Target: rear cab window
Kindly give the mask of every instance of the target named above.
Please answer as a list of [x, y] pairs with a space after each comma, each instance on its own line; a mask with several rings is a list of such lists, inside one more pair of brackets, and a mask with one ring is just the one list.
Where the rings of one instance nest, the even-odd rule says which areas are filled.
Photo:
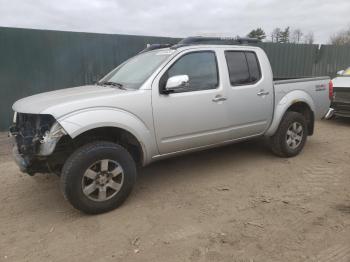
[[252, 51], [229, 51], [225, 51], [225, 56], [229, 73], [230, 82], [232, 86], [249, 85], [253, 84], [257, 82], [261, 79], [261, 71], [258, 59], [256, 53]]

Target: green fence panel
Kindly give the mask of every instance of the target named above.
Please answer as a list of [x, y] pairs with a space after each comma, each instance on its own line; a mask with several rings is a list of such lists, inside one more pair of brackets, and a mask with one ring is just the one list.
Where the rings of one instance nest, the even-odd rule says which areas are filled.
[[261, 43], [257, 45], [262, 48], [267, 54], [271, 63], [274, 75], [274, 77], [279, 78], [307, 77], [312, 76], [326, 76], [335, 77], [337, 71], [350, 67], [350, 46], [319, 45], [297, 44]]
[[93, 83], [99, 79], [122, 62], [144, 49], [148, 43], [177, 43], [180, 39], [172, 38], [141, 36], [86, 33], [8, 28], [0, 28], [0, 130], [6, 130], [11, 123], [13, 114], [11, 106], [17, 99], [41, 92]]
[[313, 74], [316, 75], [328, 75], [332, 77], [336, 76], [336, 72], [350, 67], [350, 46], [340, 46], [326, 45], [322, 45], [319, 50], [318, 56], [314, 63]]
[[275, 78], [281, 78], [304, 77], [308, 77], [313, 75], [313, 66], [315, 59], [317, 55], [318, 45], [294, 44], [265, 43], [261, 43], [257, 45], [262, 48], [266, 53], [270, 61], [272, 67], [273, 73]]

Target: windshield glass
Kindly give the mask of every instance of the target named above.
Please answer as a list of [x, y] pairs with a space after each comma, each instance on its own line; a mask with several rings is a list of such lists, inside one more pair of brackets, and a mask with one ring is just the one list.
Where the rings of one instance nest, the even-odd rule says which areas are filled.
[[124, 63], [119, 66], [102, 79], [99, 83], [108, 82], [112, 82], [121, 85], [125, 88], [130, 89], [138, 89], [157, 68], [159, 66], [170, 56], [172, 52], [168, 50], [158, 50], [156, 51], [152, 51], [140, 54], [128, 60]]

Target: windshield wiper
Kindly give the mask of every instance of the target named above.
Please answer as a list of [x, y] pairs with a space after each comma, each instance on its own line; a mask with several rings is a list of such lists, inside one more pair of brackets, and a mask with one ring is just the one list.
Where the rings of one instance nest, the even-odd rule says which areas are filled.
[[106, 81], [104, 82], [99, 82], [96, 84], [101, 85], [108, 85], [118, 87], [118, 88], [123, 90], [127, 90], [123, 85], [123, 84], [115, 82], [110, 81]]

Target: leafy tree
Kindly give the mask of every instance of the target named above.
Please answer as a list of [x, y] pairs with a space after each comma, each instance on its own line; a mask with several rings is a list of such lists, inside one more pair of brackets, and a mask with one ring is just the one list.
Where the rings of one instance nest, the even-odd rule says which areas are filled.
[[[310, 31], [309, 33], [305, 34], [303, 33], [301, 29], [298, 28], [293, 30], [292, 31], [289, 26], [282, 30], [278, 27], [273, 30], [271, 34], [271, 38], [272, 42], [279, 43], [298, 43], [313, 44], [314, 42], [314, 33]], [[349, 36], [350, 34], [350, 27], [349, 29]]]
[[254, 38], [255, 38], [261, 41], [265, 39], [266, 37], [266, 35], [263, 29], [262, 28], [258, 28], [253, 30], [247, 35], [247, 37]]
[[286, 27], [283, 31], [280, 32], [279, 41], [277, 42], [282, 43], [287, 43], [289, 42], [290, 34], [290, 27]]
[[349, 28], [345, 30], [340, 31], [333, 35], [330, 39], [331, 44], [336, 45], [350, 45], [350, 25]]

